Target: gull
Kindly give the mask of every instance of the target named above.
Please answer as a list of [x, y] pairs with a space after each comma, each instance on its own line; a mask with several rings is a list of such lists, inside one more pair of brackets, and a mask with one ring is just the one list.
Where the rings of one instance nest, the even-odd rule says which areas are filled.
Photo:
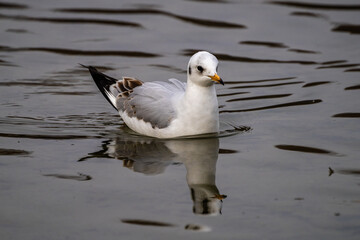
[[218, 61], [214, 55], [205, 51], [201, 51], [194, 54], [190, 59], [187, 68], [187, 83], [172, 78], [166, 81], [143, 82], [135, 78], [129, 77], [124, 77], [120, 80], [115, 79], [100, 72], [95, 67], [81, 65], [88, 69], [97, 86], [108, 101], [119, 113], [124, 122], [129, 128], [138, 133], [144, 135], [157, 138], [173, 138], [219, 132], [219, 119], [218, 104], [214, 82], [224, 85], [224, 83], [217, 73]]

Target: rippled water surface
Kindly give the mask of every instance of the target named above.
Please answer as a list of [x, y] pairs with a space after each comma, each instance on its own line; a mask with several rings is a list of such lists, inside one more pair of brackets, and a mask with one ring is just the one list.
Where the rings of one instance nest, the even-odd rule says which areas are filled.
[[[279, 1], [247, 0], [122, 1], [108, 0], [64, 1], [14, 0], [0, 3], [0, 112], [0, 239], [144, 239], [296, 239], [357, 239], [360, 234], [360, 165], [359, 159], [360, 118], [360, 3], [356, 0]], [[165, 80], [172, 77], [185, 80], [187, 63], [190, 56], [199, 49], [213, 52], [220, 61], [219, 72], [226, 84], [217, 86], [221, 126], [220, 136], [203, 136], [195, 139], [159, 140], [135, 135], [122, 123], [120, 118], [99, 92], [86, 70], [78, 64], [92, 65], [114, 77], [132, 76], [144, 81]]]

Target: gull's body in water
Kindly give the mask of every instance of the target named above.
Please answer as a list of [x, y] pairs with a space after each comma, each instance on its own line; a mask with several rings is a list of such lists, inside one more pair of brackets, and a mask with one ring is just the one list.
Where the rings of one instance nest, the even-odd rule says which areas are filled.
[[176, 79], [170, 79], [167, 81], [143, 82], [134, 78], [125, 77], [121, 80], [117, 80], [97, 71], [94, 67], [87, 66], [96, 84], [106, 98], [119, 113], [126, 125], [134, 131], [144, 135], [159, 138], [171, 138], [210, 133], [217, 133], [219, 130], [219, 122], [218, 103], [214, 84], [215, 82], [224, 84], [222, 80], [217, 73], [218, 61], [215, 56], [205, 51], [201, 51], [193, 55], [190, 59], [187, 70], [187, 84]]

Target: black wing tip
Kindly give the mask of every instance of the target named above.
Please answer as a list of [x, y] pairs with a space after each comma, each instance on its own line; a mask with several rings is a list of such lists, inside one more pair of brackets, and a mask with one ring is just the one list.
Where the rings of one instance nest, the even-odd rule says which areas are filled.
[[86, 65], [79, 63], [78, 63], [80, 66], [89, 70], [92, 69], [96, 70], [96, 68], [90, 65]]
[[87, 66], [79, 63], [79, 65], [83, 67], [88, 69], [95, 83], [100, 91], [109, 103], [117, 110], [118, 110], [114, 104], [110, 99], [108, 95], [108, 94], [112, 95], [111, 91], [110, 90], [110, 86], [115, 83], [116, 83], [116, 79], [110, 77], [98, 71], [95, 67], [91, 66]]
[[87, 69], [91, 72], [89, 73], [94, 72], [99, 72], [94, 66], [86, 65], [79, 63], [78, 64], [82, 67]]

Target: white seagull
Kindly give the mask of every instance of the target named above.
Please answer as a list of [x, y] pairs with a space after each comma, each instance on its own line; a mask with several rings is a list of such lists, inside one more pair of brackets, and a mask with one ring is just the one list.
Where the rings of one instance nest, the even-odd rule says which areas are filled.
[[122, 80], [117, 80], [98, 71], [93, 66], [83, 66], [89, 69], [93, 79], [100, 90], [105, 97], [119, 113], [126, 125], [131, 129], [136, 132], [147, 136], [159, 138], [172, 138], [210, 133], [217, 133], [219, 130], [219, 120], [218, 103], [214, 84], [215, 82], [225, 85], [217, 73], [218, 59], [209, 52], [201, 51], [194, 54], [189, 61], [187, 71], [187, 83], [185, 83], [173, 78], [166, 81], [144, 82], [134, 78], [124, 76]]

